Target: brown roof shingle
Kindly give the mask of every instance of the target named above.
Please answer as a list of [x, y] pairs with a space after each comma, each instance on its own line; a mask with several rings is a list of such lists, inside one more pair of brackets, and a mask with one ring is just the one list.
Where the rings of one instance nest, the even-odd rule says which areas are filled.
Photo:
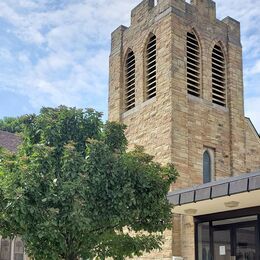
[[16, 152], [18, 147], [21, 143], [22, 140], [21, 139], [18, 135], [4, 131], [1, 131], [0, 129], [0, 147], [2, 147], [12, 152]]

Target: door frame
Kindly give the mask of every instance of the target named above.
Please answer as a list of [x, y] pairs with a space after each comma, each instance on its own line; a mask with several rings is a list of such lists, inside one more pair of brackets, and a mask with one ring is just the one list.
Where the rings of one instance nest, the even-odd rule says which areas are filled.
[[198, 247], [198, 225], [202, 223], [209, 223], [210, 241], [211, 260], [214, 260], [213, 251], [214, 250], [213, 245], [213, 230], [217, 227], [213, 227], [212, 222], [218, 220], [222, 220], [238, 218], [242, 217], [257, 216], [257, 219], [252, 221], [241, 222], [230, 224], [220, 225], [220, 227], [231, 225], [237, 226], [241, 226], [241, 227], [254, 223], [256, 226], [256, 250], [257, 260], [260, 260], [260, 207], [256, 207], [254, 208], [250, 208], [225, 212], [194, 217], [195, 229], [194, 227], [195, 251], [195, 259], [197, 260], [201, 260], [197, 257], [199, 256]]

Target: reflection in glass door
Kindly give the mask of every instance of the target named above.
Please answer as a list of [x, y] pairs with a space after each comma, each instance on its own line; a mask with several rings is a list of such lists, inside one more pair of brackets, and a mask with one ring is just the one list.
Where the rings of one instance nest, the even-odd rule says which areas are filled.
[[226, 225], [221, 227], [214, 228], [213, 233], [213, 250], [214, 260], [232, 260], [257, 260], [256, 255], [257, 255], [256, 248], [256, 225], [252, 224], [244, 225], [234, 224], [232, 225]]
[[256, 260], [256, 227], [254, 226], [248, 227], [240, 227], [236, 228], [236, 260]]
[[226, 229], [222, 230], [215, 230], [213, 233], [213, 242], [214, 256], [214, 260], [230, 260], [231, 258], [231, 233], [230, 229]]
[[211, 260], [210, 241], [210, 227], [208, 222], [206, 223], [202, 223], [198, 225], [197, 233], [198, 237], [198, 258], [202, 260]]

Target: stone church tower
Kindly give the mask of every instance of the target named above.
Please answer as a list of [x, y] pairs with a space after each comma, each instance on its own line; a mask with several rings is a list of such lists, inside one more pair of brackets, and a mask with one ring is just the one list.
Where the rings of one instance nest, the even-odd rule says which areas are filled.
[[[112, 34], [112, 40], [110, 60], [109, 105], [109, 120], [121, 122], [128, 126], [126, 134], [131, 148], [135, 145], [144, 146], [147, 153], [154, 155], [156, 160], [162, 163], [174, 163], [180, 174], [177, 183], [172, 186], [172, 190], [180, 189], [246, 173], [255, 171], [260, 169], [260, 139], [250, 120], [244, 117], [242, 50], [240, 38], [240, 22], [228, 17], [220, 21], [216, 17], [216, 5], [212, 0], [191, 0], [190, 4], [182, 0], [160, 0], [156, 3], [152, 0], [144, 0], [131, 11], [131, 27], [120, 26]], [[174, 230], [166, 232], [166, 241], [164, 250], [146, 257], [146, 259], [172, 259], [172, 255], [181, 256], [190, 260], [194, 259], [194, 225], [192, 216], [182, 216], [176, 214], [174, 218]], [[207, 171], [205, 164], [208, 156], [209, 166]]]

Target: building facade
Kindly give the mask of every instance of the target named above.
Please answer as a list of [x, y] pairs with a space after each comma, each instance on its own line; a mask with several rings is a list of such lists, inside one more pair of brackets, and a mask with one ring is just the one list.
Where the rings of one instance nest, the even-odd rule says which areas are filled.
[[[130, 27], [120, 26], [112, 34], [110, 61], [109, 102], [109, 120], [122, 122], [127, 125], [126, 134], [131, 148], [139, 144], [160, 163], [174, 163], [180, 175], [176, 183], [172, 185], [168, 198], [174, 205], [173, 229], [165, 232], [165, 244], [163, 250], [143, 257], [145, 259], [171, 259], [176, 256], [191, 260], [260, 259], [259, 211], [260, 201], [255, 200], [260, 194], [260, 177], [256, 172], [260, 170], [260, 138], [251, 121], [244, 116], [242, 51], [239, 22], [229, 17], [220, 21], [216, 17], [216, 4], [211, 0], [191, 0], [190, 4], [182, 0], [144, 0], [131, 11], [131, 23]], [[240, 236], [252, 237], [250, 245], [243, 241], [239, 243]], [[248, 258], [239, 258], [241, 254], [248, 255]], [[255, 203], [244, 203], [253, 199]], [[235, 185], [239, 186], [234, 190], [230, 189]], [[244, 188], [239, 189], [240, 183]]]

